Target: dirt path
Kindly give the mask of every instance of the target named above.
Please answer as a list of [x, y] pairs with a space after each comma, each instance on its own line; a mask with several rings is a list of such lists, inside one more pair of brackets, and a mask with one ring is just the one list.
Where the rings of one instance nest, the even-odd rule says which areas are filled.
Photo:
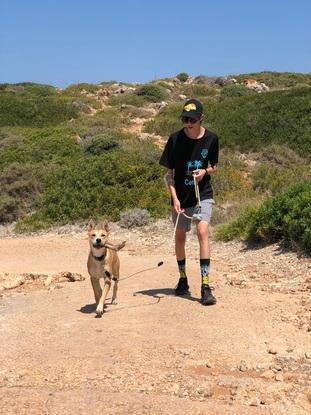
[[[192, 294], [190, 298], [175, 298], [172, 288], [176, 283], [175, 259], [167, 248], [172, 232], [170, 224], [164, 222], [139, 231], [127, 231], [113, 228], [112, 239], [128, 241], [125, 249], [120, 252], [122, 277], [146, 269], [150, 269], [120, 283], [118, 305], [108, 305], [102, 318], [95, 318], [93, 295], [86, 271], [88, 244], [84, 232], [60, 235], [53, 233], [30, 237], [7, 237], [0, 239], [0, 273], [29, 273], [49, 275], [65, 271], [79, 273], [86, 277], [84, 281], [62, 283], [49, 286], [25, 284], [11, 290], [0, 291], [0, 361], [0, 412], [4, 414], [125, 414], [168, 414], [211, 414], [216, 415], [237, 414], [306, 415], [311, 413], [311, 326], [310, 315], [311, 261], [291, 253], [281, 252], [276, 245], [256, 250], [244, 250], [243, 244], [213, 242], [212, 280], [218, 301], [215, 307], [202, 307], [199, 302], [200, 280], [195, 236], [191, 235], [187, 248], [188, 255], [187, 266]], [[162, 259], [165, 264], [158, 269], [157, 264]]]

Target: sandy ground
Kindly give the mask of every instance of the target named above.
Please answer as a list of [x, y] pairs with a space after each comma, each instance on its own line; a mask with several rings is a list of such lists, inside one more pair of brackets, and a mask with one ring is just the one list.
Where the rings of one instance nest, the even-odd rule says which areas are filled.
[[[240, 243], [213, 243], [211, 280], [218, 302], [216, 306], [204, 307], [199, 303], [200, 283], [196, 236], [191, 234], [187, 247], [187, 272], [191, 287], [191, 297], [175, 297], [173, 290], [177, 280], [175, 260], [170, 247], [172, 226], [164, 221], [141, 230], [128, 231], [113, 227], [111, 236], [114, 241], [127, 240], [127, 245], [120, 253], [122, 278], [141, 272], [120, 282], [118, 306], [107, 304], [103, 318], [95, 318], [94, 298], [86, 268], [88, 245], [85, 232], [73, 231], [62, 234], [55, 232], [25, 237], [4, 236], [0, 240], [0, 387], [0, 414], [139, 414], [211, 414], [216, 415], [237, 414], [306, 415], [311, 413], [311, 260], [280, 249], [275, 245], [258, 249], [247, 249]], [[53, 282], [45, 287], [43, 282], [51, 275], [66, 271], [83, 275], [85, 280], [73, 282]], [[30, 273], [34, 276], [20, 284], [6, 285], [25, 273]], [[158, 261], [165, 261], [163, 266], [157, 267]]]

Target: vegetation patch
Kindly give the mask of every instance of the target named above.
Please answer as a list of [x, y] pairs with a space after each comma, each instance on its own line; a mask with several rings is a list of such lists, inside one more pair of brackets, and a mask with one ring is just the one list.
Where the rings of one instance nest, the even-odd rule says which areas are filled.
[[235, 237], [245, 237], [247, 241], [254, 242], [262, 241], [267, 243], [280, 242], [286, 247], [302, 250], [308, 254], [311, 253], [311, 182], [301, 182], [292, 186], [285, 192], [274, 197], [266, 199], [260, 207], [246, 210], [235, 220], [227, 224], [220, 227], [217, 233], [218, 238], [225, 240], [229, 240]]

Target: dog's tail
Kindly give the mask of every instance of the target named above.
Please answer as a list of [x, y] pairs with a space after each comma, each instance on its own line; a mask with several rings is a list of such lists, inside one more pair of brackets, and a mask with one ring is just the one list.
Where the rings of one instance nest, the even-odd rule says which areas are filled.
[[107, 242], [105, 244], [106, 247], [113, 250], [118, 251], [122, 249], [125, 245], [126, 241], [123, 241], [122, 243], [114, 245], [114, 244]]

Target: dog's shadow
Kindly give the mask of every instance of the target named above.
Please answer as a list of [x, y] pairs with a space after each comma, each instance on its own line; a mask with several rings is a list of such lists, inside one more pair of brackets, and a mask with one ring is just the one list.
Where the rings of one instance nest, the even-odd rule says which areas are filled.
[[94, 304], [87, 304], [83, 306], [78, 310], [76, 311], [80, 311], [82, 313], [87, 314], [91, 314], [95, 312], [96, 308], [96, 303], [92, 303]]
[[[94, 304], [87, 304], [83, 306], [78, 310], [76, 311], [78, 311], [85, 314], [91, 314], [95, 312], [96, 310], [96, 303], [92, 303]], [[105, 303], [104, 308], [104, 310], [107, 306]]]
[[[172, 296], [176, 297], [175, 292], [175, 290], [171, 288], [161, 288], [157, 289], [153, 289], [138, 291], [132, 294], [135, 296], [138, 295], [144, 295], [149, 296], [160, 299], [166, 297]], [[191, 301], [196, 301], [194, 302], [200, 301], [196, 298], [191, 296], [191, 294], [186, 294], [188, 295], [178, 296], [179, 298]]]

